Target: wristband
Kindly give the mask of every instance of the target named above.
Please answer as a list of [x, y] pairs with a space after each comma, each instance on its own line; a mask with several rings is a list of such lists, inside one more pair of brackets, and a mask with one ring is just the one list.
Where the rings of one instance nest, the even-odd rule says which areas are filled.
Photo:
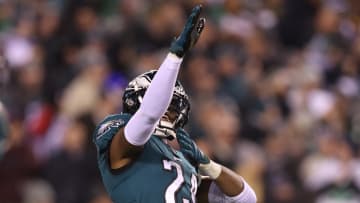
[[218, 178], [221, 173], [222, 169], [222, 166], [219, 164], [211, 160], [210, 159], [210, 163], [206, 164], [199, 164], [199, 168], [201, 173], [205, 175], [209, 176], [210, 179], [214, 180]]

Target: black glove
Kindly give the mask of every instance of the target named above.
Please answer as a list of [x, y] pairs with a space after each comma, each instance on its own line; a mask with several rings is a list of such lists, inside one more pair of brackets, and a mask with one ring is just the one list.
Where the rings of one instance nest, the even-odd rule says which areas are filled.
[[180, 58], [184, 56], [187, 51], [195, 45], [204, 27], [205, 23], [205, 18], [199, 18], [202, 7], [201, 5], [196, 5], [198, 6], [194, 7], [186, 23], [182, 32], [172, 43], [170, 47], [170, 52], [175, 54]]

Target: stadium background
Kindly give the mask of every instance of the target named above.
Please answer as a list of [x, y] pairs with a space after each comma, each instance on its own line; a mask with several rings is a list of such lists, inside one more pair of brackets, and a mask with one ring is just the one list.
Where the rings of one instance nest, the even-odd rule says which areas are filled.
[[195, 3], [204, 3], [204, 14], [207, 18], [206, 28], [197, 45], [185, 58], [180, 77], [190, 96], [192, 104], [191, 119], [187, 128], [202, 149], [213, 158], [243, 175], [255, 189], [260, 203], [360, 203], [360, 163], [359, 159], [360, 129], [359, 71], [360, 67], [360, 2], [356, 0], [217, 0], [200, 1], [118, 0], [0, 0], [1, 86], [0, 96], [8, 111], [10, 127], [8, 143], [11, 147], [0, 161], [0, 203], [109, 203], [97, 171], [95, 150], [90, 138], [94, 125], [107, 115], [121, 111], [121, 97], [123, 89], [131, 78], [140, 73], [157, 67], [165, 56], [171, 41], [182, 28], [187, 15]]

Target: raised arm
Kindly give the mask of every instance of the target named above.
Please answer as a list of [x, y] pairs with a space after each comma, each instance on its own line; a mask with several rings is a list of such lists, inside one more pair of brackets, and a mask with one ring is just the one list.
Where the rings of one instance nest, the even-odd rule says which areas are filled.
[[152, 80], [150, 86], [148, 87], [141, 104], [137, 111], [128, 122], [125, 127], [120, 129], [114, 137], [110, 146], [110, 156], [111, 168], [120, 168], [128, 163], [141, 151], [142, 147], [149, 139], [157, 123], [167, 110], [173, 94], [175, 84], [182, 60], [182, 59], [189, 49], [194, 46], [203, 29], [205, 20], [199, 17], [201, 10], [201, 6], [196, 6], [192, 11], [181, 34], [172, 43], [170, 47], [170, 52], [165, 59]]

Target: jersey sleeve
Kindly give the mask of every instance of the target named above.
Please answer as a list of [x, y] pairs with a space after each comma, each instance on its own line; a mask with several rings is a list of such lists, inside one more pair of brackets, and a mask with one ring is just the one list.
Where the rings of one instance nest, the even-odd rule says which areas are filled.
[[101, 154], [102, 152], [106, 151], [112, 139], [121, 128], [125, 127], [125, 126], [129, 120], [130, 120], [131, 116], [130, 114], [116, 114], [108, 116], [104, 119], [104, 120], [99, 123], [95, 130], [93, 134], [93, 141], [97, 148], [99, 153]]

